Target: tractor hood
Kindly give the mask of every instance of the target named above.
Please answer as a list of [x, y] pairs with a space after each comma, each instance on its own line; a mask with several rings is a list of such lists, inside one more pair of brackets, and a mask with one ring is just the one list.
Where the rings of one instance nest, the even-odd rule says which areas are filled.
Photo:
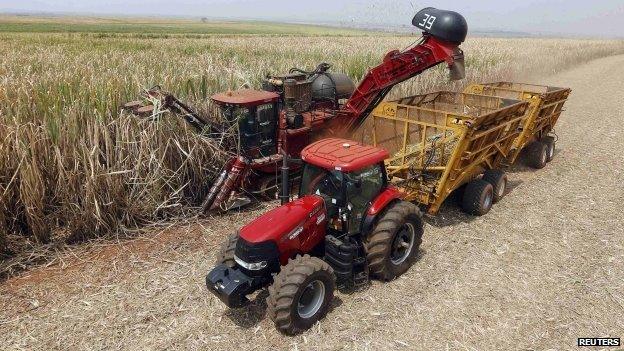
[[312, 195], [306, 195], [306, 196], [288, 203], [272, 210], [264, 214], [245, 226], [240, 231], [240, 237], [251, 243], [258, 243], [271, 240], [278, 242], [283, 236], [288, 235], [299, 226], [303, 225], [323, 209], [324, 205], [324, 201], [320, 196]]

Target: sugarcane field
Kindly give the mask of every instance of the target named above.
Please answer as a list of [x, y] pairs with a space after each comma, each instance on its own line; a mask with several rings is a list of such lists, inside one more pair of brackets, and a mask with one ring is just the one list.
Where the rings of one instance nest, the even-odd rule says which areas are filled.
[[9, 0], [0, 4], [0, 350], [624, 350], [624, 191], [619, 178], [624, 175], [624, 5], [616, 0], [587, 1], [463, 2], [447, 0], [425, 3], [390, 0], [330, 1], [191, 0], [175, 3], [158, 0], [97, 1]]

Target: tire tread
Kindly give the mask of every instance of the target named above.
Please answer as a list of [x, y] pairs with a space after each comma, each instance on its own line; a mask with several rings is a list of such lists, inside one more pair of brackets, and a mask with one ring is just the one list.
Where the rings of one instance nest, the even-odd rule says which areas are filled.
[[[305, 282], [307, 278], [318, 272], [325, 272], [331, 276], [331, 281], [333, 285], [325, 288], [332, 290], [332, 294], [335, 287], [335, 277], [332, 269], [327, 263], [320, 259], [306, 254], [302, 256], [298, 256], [294, 259], [290, 259], [287, 265], [283, 266], [281, 271], [276, 276], [273, 283], [269, 288], [269, 296], [267, 299], [267, 311], [269, 316], [273, 321], [277, 329], [283, 333], [288, 335], [292, 335], [302, 329], [293, 319], [290, 312], [293, 303], [300, 286]], [[320, 310], [317, 319], [321, 319], [327, 312], [329, 302], [326, 302], [327, 307]]]
[[542, 153], [547, 153], [547, 145], [539, 141], [535, 141], [528, 145], [527, 150], [527, 162], [530, 167], [537, 169], [541, 169], [545, 167], [546, 162], [542, 162], [542, 156], [541, 158]]
[[394, 234], [403, 224], [409, 217], [418, 218], [419, 221], [416, 235], [420, 235], [416, 240], [413, 254], [414, 258], [422, 239], [422, 215], [417, 206], [412, 203], [405, 201], [399, 201], [389, 206], [386, 211], [382, 214], [373, 231], [368, 237], [366, 241], [366, 248], [369, 271], [370, 275], [376, 278], [386, 281], [394, 279], [397, 275], [389, 269], [388, 256], [391, 249], [392, 241]]
[[490, 208], [484, 208], [482, 201], [482, 195], [485, 190], [486, 192], [489, 186], [491, 192], [494, 190], [491, 184], [485, 180], [481, 179], [475, 179], [467, 184], [463, 197], [462, 202], [462, 206], [463, 210], [469, 214], [478, 216], [483, 215], [489, 212]]
[[224, 264], [230, 267], [234, 267], [235, 263], [234, 256], [236, 246], [239, 236], [239, 232], [231, 233], [222, 244], [217, 255], [216, 262], [217, 265]]

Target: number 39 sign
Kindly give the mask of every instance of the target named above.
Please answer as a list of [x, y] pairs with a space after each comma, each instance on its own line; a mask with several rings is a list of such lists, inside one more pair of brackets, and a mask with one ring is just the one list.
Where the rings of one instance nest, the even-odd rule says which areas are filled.
[[425, 16], [422, 20], [422, 22], [418, 23], [418, 26], [423, 28], [426, 29], [431, 29], [431, 28], [434, 23], [436, 19], [436, 16], [432, 16], [428, 14], [425, 13], [424, 16]]

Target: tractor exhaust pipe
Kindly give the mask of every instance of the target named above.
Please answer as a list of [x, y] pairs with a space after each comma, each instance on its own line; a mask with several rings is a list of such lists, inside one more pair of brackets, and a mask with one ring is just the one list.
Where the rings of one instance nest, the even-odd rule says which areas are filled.
[[281, 193], [280, 195], [281, 205], [283, 205], [290, 201], [290, 196], [289, 189], [290, 191], [289, 180], [289, 175], [288, 154], [285, 152], [283, 152], [283, 160], [281, 170]]

